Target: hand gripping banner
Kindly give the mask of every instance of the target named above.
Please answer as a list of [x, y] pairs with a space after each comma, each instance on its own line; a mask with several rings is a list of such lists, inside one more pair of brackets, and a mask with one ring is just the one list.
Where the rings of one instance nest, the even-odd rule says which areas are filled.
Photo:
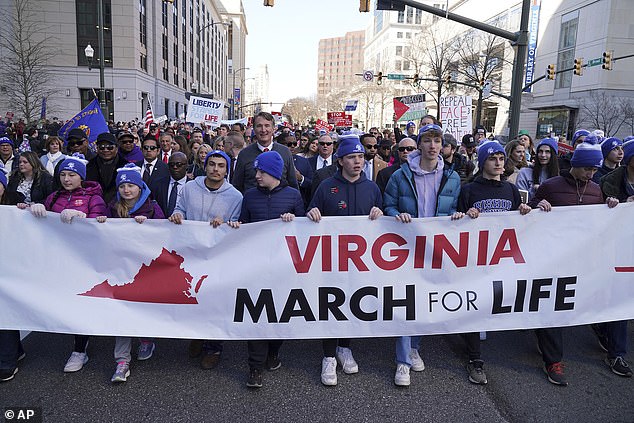
[[83, 334], [208, 339], [261, 339], [390, 336], [473, 332], [577, 325], [634, 318], [634, 227], [631, 223], [634, 204], [626, 203], [611, 209], [604, 205], [556, 208], [550, 213], [535, 210], [523, 217], [518, 212], [498, 213], [452, 221], [447, 217], [415, 220], [407, 225], [387, 216], [371, 222], [367, 217], [325, 218], [318, 224], [301, 217], [288, 224], [278, 220], [245, 225], [233, 230], [226, 225], [216, 229], [203, 222], [186, 222], [181, 225], [149, 220], [141, 225], [130, 219], [110, 219], [101, 225], [93, 219], [76, 219], [71, 225], [62, 223], [55, 212], [39, 219], [15, 207], [0, 206], [0, 230], [4, 243], [0, 281], [0, 328]]

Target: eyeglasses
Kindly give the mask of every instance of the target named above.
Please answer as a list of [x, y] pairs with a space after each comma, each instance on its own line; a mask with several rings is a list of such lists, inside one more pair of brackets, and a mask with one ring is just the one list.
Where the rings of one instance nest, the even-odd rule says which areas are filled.
[[307, 138], [301, 138], [301, 141], [303, 142], [307, 142], [310, 140]]
[[398, 151], [400, 152], [404, 152], [406, 151], [411, 152], [415, 150], [417, 148], [413, 146], [405, 146], [403, 147], [398, 147]]
[[97, 148], [99, 150], [104, 150], [111, 151], [115, 149], [116, 148], [114, 145], [108, 144], [100, 144], [102, 145], [98, 145]]
[[295, 147], [299, 144], [296, 142], [289, 142], [291, 143], [287, 143], [286, 146], [289, 147]]
[[69, 141], [67, 144], [67, 146], [71, 148], [74, 147], [82, 145], [84, 141], [83, 140], [79, 140], [77, 141]]
[[187, 165], [187, 163], [171, 162], [173, 163], [168, 163], [168, 166], [172, 168], [180, 168]]
[[319, 145], [322, 146], [329, 146], [333, 145], [333, 142], [319, 142]]
[[130, 144], [134, 143], [134, 140], [130, 139], [122, 139], [124, 140], [119, 140], [119, 143], [122, 144]]
[[378, 144], [366, 144], [365, 147], [367, 149], [376, 149], [378, 148]]
[[391, 146], [384, 146], [380, 147], [381, 149], [386, 150], [391, 150]]
[[375, 136], [379, 134], [378, 132], [370, 132], [371, 135], [375, 135]]
[[153, 151], [158, 149], [160, 147], [156, 146], [143, 146], [143, 150], [148, 151]]

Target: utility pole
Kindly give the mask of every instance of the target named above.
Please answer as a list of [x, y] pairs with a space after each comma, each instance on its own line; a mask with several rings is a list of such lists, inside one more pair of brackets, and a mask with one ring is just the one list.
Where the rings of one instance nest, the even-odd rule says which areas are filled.
[[104, 42], [104, 27], [103, 0], [98, 0], [98, 26], [99, 24], [98, 33], [99, 55], [100, 83], [100, 106], [107, 122], [109, 119], [109, 115], [105, 92], [105, 66], [104, 57], [105, 53]]

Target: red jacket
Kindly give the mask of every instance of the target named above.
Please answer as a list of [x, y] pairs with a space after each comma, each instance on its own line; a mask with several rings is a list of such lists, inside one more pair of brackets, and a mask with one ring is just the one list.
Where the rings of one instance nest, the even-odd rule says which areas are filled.
[[537, 190], [535, 196], [529, 203], [531, 207], [535, 208], [542, 199], [546, 199], [552, 206], [564, 206], [594, 204], [603, 204], [604, 202], [600, 186], [591, 180], [586, 183], [581, 182], [574, 179], [567, 170], [563, 170], [560, 176], [552, 177], [541, 184]]
[[47, 210], [58, 213], [66, 209], [71, 209], [80, 211], [86, 213], [87, 217], [107, 216], [107, 208], [102, 196], [102, 191], [101, 187], [97, 182], [89, 181], [84, 181], [82, 184], [83, 186], [70, 192], [62, 188], [48, 196], [44, 204]]

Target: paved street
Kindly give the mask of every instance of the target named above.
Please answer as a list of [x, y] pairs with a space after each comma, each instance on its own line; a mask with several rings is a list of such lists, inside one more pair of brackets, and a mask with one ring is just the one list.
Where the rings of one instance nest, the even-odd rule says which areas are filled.
[[[281, 351], [283, 367], [275, 372], [266, 372], [262, 390], [250, 391], [246, 386], [246, 342], [227, 342], [220, 367], [206, 372], [198, 367], [198, 362], [187, 358], [188, 340], [158, 340], [155, 355], [147, 362], [133, 361], [128, 382], [114, 387], [109, 381], [115, 366], [111, 358], [114, 342], [113, 338], [93, 338], [89, 346], [90, 362], [77, 374], [63, 374], [62, 369], [71, 347], [72, 338], [67, 335], [33, 333], [25, 339], [26, 356], [14, 381], [0, 385], [0, 406], [42, 406], [45, 422], [213, 421], [218, 422], [241, 421], [396, 421], [413, 420], [435, 422], [634, 422], [634, 380], [617, 377], [602, 363], [603, 355], [589, 327], [574, 327], [565, 331], [567, 373], [570, 385], [564, 388], [549, 384], [541, 368], [532, 331], [490, 333], [483, 346], [489, 383], [485, 387], [469, 384], [463, 365], [464, 356], [463, 345], [458, 336], [436, 336], [424, 338], [421, 353], [427, 367], [423, 373], [412, 373], [412, 384], [408, 389], [393, 386], [393, 339], [365, 339], [353, 341], [353, 350], [360, 367], [360, 374], [348, 376], [339, 371], [339, 384], [335, 387], [323, 387], [320, 382], [321, 344], [316, 340], [286, 342]], [[633, 327], [630, 323], [629, 351], [633, 350]]]

